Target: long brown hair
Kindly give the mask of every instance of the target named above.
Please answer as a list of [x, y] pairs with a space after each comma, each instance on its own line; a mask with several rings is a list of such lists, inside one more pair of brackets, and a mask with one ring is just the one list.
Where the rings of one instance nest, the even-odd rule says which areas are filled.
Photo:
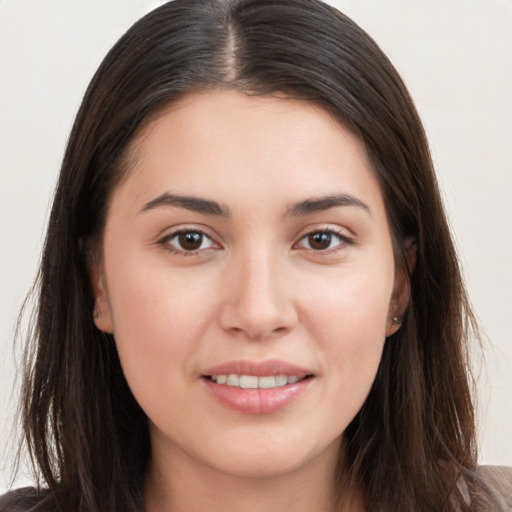
[[249, 95], [277, 95], [309, 101], [327, 110], [364, 142], [382, 189], [389, 217], [398, 268], [406, 272], [403, 243], [410, 236], [417, 244], [416, 265], [410, 279], [411, 301], [401, 329], [387, 340], [377, 377], [364, 405], [345, 432], [346, 443], [339, 483], [354, 480], [362, 485], [369, 511], [423, 510], [452, 511], [466, 507], [455, 482], [475, 466], [475, 432], [465, 344], [473, 321], [440, 197], [424, 131], [410, 97], [395, 69], [373, 40], [344, 14], [316, 0], [176, 0], [160, 7], [137, 22], [109, 52], [91, 82], [77, 116], [65, 154], [50, 219], [40, 271], [38, 317], [27, 354], [22, 407], [26, 444], [44, 485], [50, 489], [45, 499], [54, 509], [79, 512], [134, 511], [142, 508], [141, 486], [150, 454], [147, 419], [131, 394], [123, 375], [112, 336], [96, 330], [92, 319], [93, 301], [88, 275], [88, 248], [102, 233], [109, 196], [126, 174], [128, 149], [144, 123], [158, 115], [173, 100], [192, 91], [228, 87]]

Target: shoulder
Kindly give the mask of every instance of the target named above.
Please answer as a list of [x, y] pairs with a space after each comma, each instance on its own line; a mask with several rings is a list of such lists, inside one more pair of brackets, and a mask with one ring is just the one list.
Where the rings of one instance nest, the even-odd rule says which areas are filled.
[[486, 488], [487, 492], [491, 493], [503, 503], [503, 505], [507, 505], [509, 508], [512, 507], [512, 467], [496, 466], [481, 466], [478, 471], [481, 480]]
[[466, 489], [469, 494], [472, 510], [478, 511], [482, 511], [492, 510], [498, 512], [512, 511], [512, 467], [498, 466], [480, 466], [474, 470], [472, 475], [467, 475], [465, 479], [467, 485]]
[[54, 512], [55, 508], [49, 491], [45, 490], [39, 490], [31, 487], [27, 487], [11, 491], [1, 496], [0, 497], [0, 512]]

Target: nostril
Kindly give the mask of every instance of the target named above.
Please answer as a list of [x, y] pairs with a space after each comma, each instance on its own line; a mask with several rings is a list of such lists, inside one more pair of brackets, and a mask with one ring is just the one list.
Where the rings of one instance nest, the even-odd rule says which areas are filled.
[[251, 339], [260, 340], [272, 336], [282, 336], [290, 332], [297, 323], [297, 315], [291, 301], [286, 298], [272, 300], [268, 293], [264, 294], [248, 289], [238, 297], [227, 298], [219, 310], [219, 323], [223, 330], [234, 335], [244, 335]]

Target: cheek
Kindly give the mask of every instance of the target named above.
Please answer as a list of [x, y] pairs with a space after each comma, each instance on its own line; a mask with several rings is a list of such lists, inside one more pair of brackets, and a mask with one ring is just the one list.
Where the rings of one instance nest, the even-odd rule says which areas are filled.
[[187, 379], [195, 378], [192, 367], [193, 355], [198, 349], [212, 315], [210, 296], [206, 291], [209, 283], [202, 278], [201, 285], [204, 292], [200, 294], [188, 276], [135, 261], [121, 261], [114, 259], [106, 270], [110, 306], [112, 313], [116, 344], [125, 376], [137, 400], [143, 407], [158, 410], [162, 405], [158, 390], [174, 388], [178, 395], [184, 383], [183, 376]]
[[309, 315], [307, 324], [310, 330], [309, 335], [316, 339], [323, 367], [327, 369], [328, 381], [331, 392], [326, 394], [341, 409], [345, 410], [349, 417], [355, 415], [364, 402], [374, 380], [379, 365], [386, 336], [386, 329], [393, 286], [393, 267], [388, 265], [381, 273], [348, 273], [338, 276], [337, 286], [325, 286], [309, 287], [308, 301], [304, 306], [304, 315]]
[[113, 318], [115, 335], [121, 341], [125, 339], [131, 340], [138, 337], [140, 341], [155, 344], [163, 343], [167, 345], [181, 339], [185, 340], [190, 332], [201, 328], [201, 319], [209, 317], [210, 296], [216, 284], [207, 269], [194, 268], [186, 269], [177, 269], [170, 267], [165, 256], [134, 243], [135, 248], [123, 247], [116, 238], [112, 237], [109, 244], [105, 243], [105, 274], [108, 287], [108, 296]]
[[370, 266], [361, 269], [347, 268], [341, 270], [315, 286], [311, 285], [305, 287], [304, 299], [302, 303], [303, 315], [309, 317], [309, 322], [314, 329], [325, 333], [325, 338], [337, 344], [353, 343], [356, 350], [359, 345], [371, 344], [372, 340], [385, 338], [388, 316], [393, 290], [393, 272], [392, 260], [388, 265], [381, 265], [372, 271]]

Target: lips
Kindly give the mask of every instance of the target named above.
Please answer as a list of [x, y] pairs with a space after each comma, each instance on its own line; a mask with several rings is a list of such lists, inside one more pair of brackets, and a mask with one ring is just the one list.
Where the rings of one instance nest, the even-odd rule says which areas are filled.
[[268, 414], [284, 408], [296, 400], [310, 385], [314, 377], [313, 372], [289, 363], [277, 360], [272, 360], [261, 362], [252, 362], [243, 360], [223, 364], [209, 369], [202, 374], [202, 379], [207, 389], [220, 404], [236, 411], [248, 414]]

